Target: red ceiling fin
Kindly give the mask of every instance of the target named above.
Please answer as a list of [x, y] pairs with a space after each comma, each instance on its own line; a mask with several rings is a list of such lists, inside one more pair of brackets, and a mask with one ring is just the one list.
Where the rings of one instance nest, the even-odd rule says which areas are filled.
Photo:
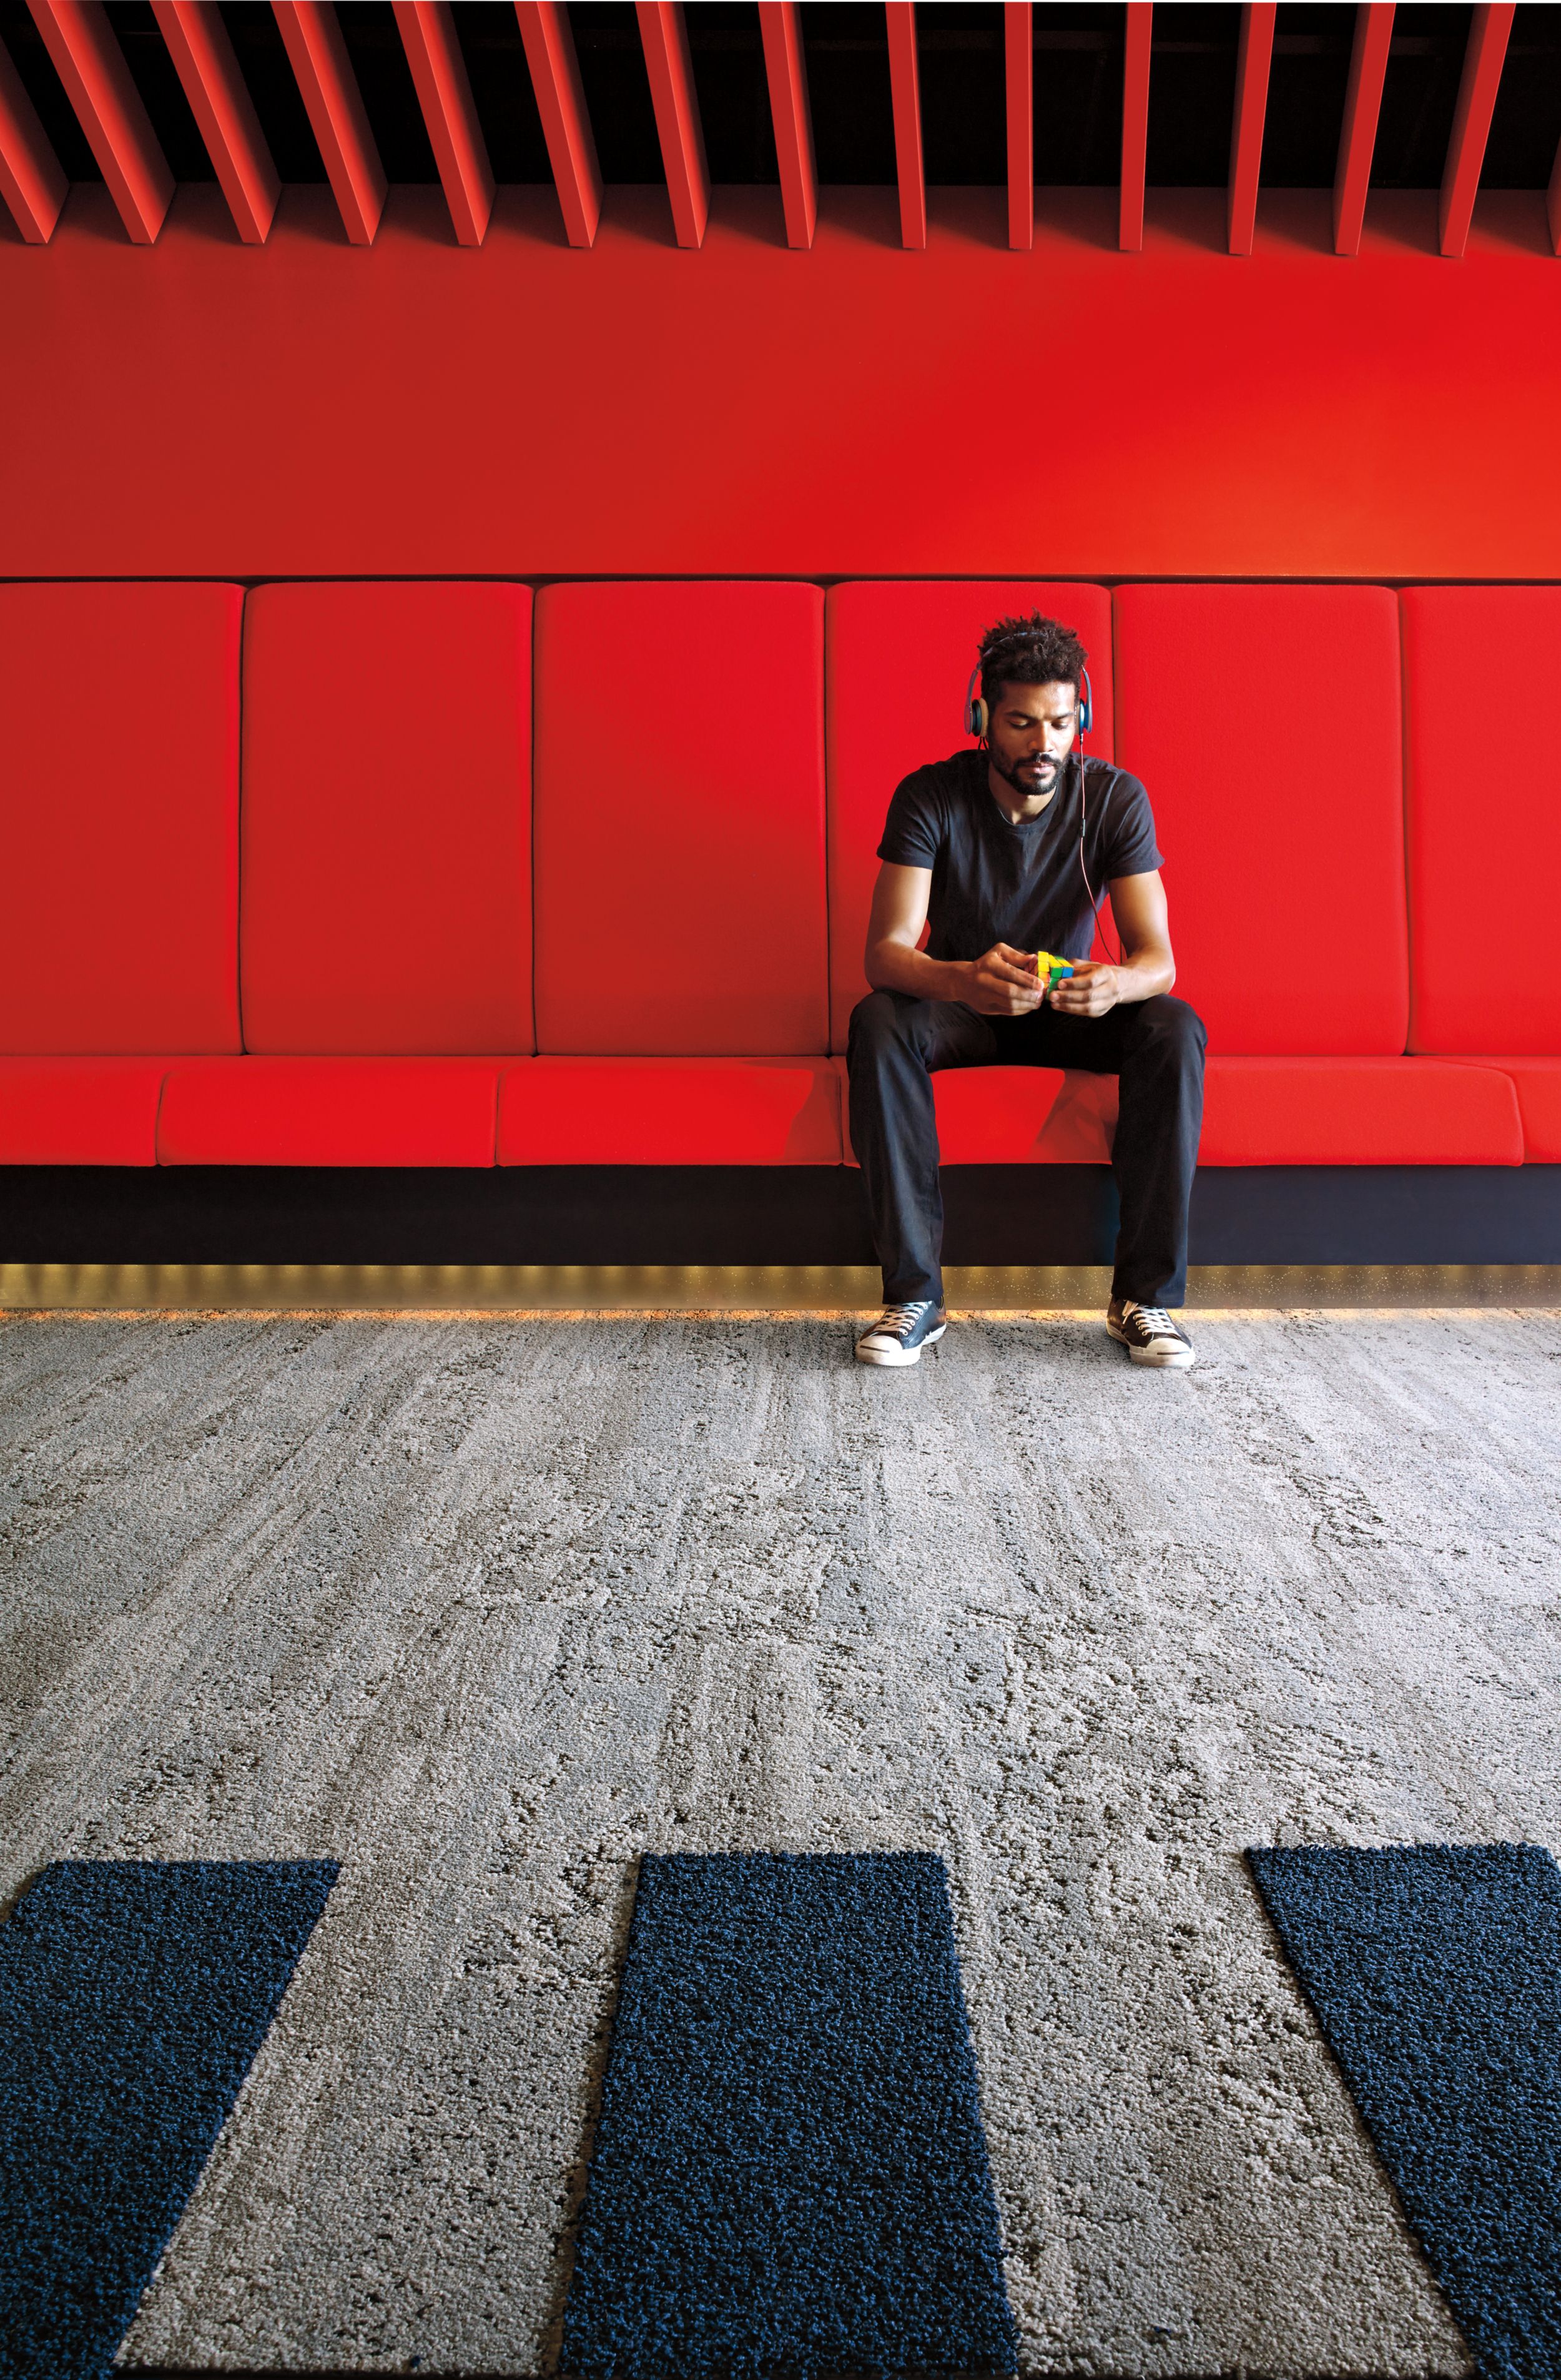
[[1034, 245], [1034, 67], [1032, 0], [1004, 0], [1008, 188], [1008, 229], [1010, 249], [1027, 249]]
[[708, 175], [692, 71], [684, 14], [679, 0], [636, 0], [636, 15], [649, 79], [657, 127], [678, 246], [696, 249], [702, 243], [708, 217]]
[[35, 245], [49, 241], [69, 186], [30, 99], [5, 48], [0, 43], [0, 191], [25, 241]]
[[394, 12], [459, 245], [480, 246], [490, 220], [494, 196], [494, 179], [449, 0], [394, 0]]
[[1241, 13], [1228, 203], [1228, 247], [1231, 254], [1250, 255], [1253, 247], [1256, 206], [1277, 7], [1270, 4], [1243, 6]]
[[1119, 246], [1124, 251], [1143, 249], [1147, 123], [1152, 25], [1152, 0], [1127, 0], [1126, 10]]
[[1370, 0], [1357, 8], [1356, 24], [1334, 192], [1334, 246], [1339, 255], [1356, 255], [1359, 251], [1395, 12], [1394, 0]]
[[173, 196], [174, 179], [100, 0], [30, 0], [31, 12], [132, 242], [150, 245], [158, 236]]
[[588, 249], [594, 241], [601, 212], [601, 181], [595, 145], [584, 101], [576, 57], [567, 14], [559, 0], [515, 0], [515, 6], [569, 244]]
[[908, 249], [925, 249], [926, 242], [926, 212], [919, 103], [919, 86], [914, 0], [885, 0], [902, 245]]
[[273, 9], [350, 243], [371, 244], [386, 201], [386, 179], [332, 0], [273, 0]]
[[280, 193], [279, 178], [215, 0], [152, 0], [154, 15], [243, 242], [262, 244], [270, 232]]
[[1439, 244], [1443, 256], [1461, 257], [1464, 253], [1506, 51], [1516, 10], [1510, 4], [1474, 7], [1442, 188], [1439, 213]]
[[804, 53], [797, 0], [759, 0], [759, 15], [781, 188], [788, 246], [810, 249], [817, 225], [817, 177]]

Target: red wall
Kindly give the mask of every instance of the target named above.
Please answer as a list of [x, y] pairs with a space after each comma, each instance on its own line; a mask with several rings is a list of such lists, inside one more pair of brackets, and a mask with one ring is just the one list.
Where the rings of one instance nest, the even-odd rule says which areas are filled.
[[1435, 255], [1434, 195], [1374, 199], [1361, 258], [1329, 253], [1325, 194], [1265, 195], [1254, 257], [1222, 254], [1223, 193], [1152, 194], [1144, 252], [1116, 253], [1112, 193], [1041, 197], [1070, 218], [1018, 256], [1002, 247], [1002, 193], [935, 193], [928, 250], [897, 249], [893, 192], [829, 193], [813, 252], [781, 247], [777, 196], [720, 191], [704, 251], [679, 252], [659, 195], [615, 191], [595, 251], [566, 249], [547, 193], [506, 191], [484, 249], [457, 250], [437, 190], [396, 190], [372, 250], [348, 249], [326, 190], [290, 189], [268, 246], [241, 249], [212, 189], [185, 187], [155, 248], [131, 248], [100, 189], [78, 188], [50, 247], [1, 236], [0, 575], [465, 573], [1258, 575], [1479, 578], [1561, 577], [1561, 262], [1549, 252], [1539, 193], [1482, 199], [1465, 261]]

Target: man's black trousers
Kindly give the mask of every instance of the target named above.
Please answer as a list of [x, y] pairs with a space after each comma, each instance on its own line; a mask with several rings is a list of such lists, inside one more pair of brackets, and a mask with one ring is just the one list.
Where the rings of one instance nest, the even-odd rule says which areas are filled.
[[[850, 1136], [865, 1178], [887, 1304], [943, 1298], [941, 1255], [943, 1211], [931, 1073], [943, 1068], [1003, 1063], [1118, 1074], [1120, 1107], [1111, 1161], [1119, 1193], [1119, 1222], [1112, 1294], [1147, 1305], [1180, 1306], [1185, 1298], [1188, 1211], [1202, 1121], [1204, 1027], [1189, 1005], [1167, 994], [1117, 1007], [1097, 1018], [1074, 1017], [1045, 1006], [1023, 1017], [985, 1017], [962, 1003], [924, 1001], [893, 991], [877, 991], [857, 1005], [850, 1021]], [[1035, 1169], [1036, 1196], [1044, 1196], [1044, 1169]]]

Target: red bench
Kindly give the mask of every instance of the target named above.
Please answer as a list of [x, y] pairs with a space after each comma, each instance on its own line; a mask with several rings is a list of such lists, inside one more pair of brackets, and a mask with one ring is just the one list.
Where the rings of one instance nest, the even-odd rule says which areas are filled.
[[[960, 745], [960, 704], [978, 630], [998, 613], [1039, 604], [1078, 625], [1093, 655], [1095, 748], [1144, 777], [1160, 827], [1182, 993], [1210, 1026], [1205, 1166], [1507, 1166], [1561, 1161], [1561, 989], [1521, 885], [1561, 854], [1561, 731], [1549, 693], [1561, 589], [968, 582], [798, 582], [450, 583], [12, 585], [0, 589], [0, 685], [8, 751], [0, 833], [9, 929], [0, 941], [0, 1164], [128, 1166], [841, 1165], [844, 1049], [883, 809], [902, 773]], [[940, 1133], [950, 1163], [1103, 1162], [1108, 1154], [1113, 1086], [1050, 1073], [994, 1069], [938, 1078]]]

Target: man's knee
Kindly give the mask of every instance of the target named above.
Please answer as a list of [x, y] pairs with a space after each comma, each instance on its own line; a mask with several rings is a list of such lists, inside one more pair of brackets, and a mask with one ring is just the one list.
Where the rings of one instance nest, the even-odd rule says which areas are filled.
[[1206, 1030], [1200, 1016], [1188, 1003], [1169, 994], [1157, 996], [1142, 1004], [1138, 1038], [1142, 1050], [1152, 1052], [1157, 1060], [1201, 1071], [1206, 1042]]
[[906, 1019], [914, 1003], [899, 999], [886, 990], [876, 990], [858, 1002], [851, 1014], [848, 1038], [848, 1065], [853, 1067], [903, 1043], [907, 1040]]

